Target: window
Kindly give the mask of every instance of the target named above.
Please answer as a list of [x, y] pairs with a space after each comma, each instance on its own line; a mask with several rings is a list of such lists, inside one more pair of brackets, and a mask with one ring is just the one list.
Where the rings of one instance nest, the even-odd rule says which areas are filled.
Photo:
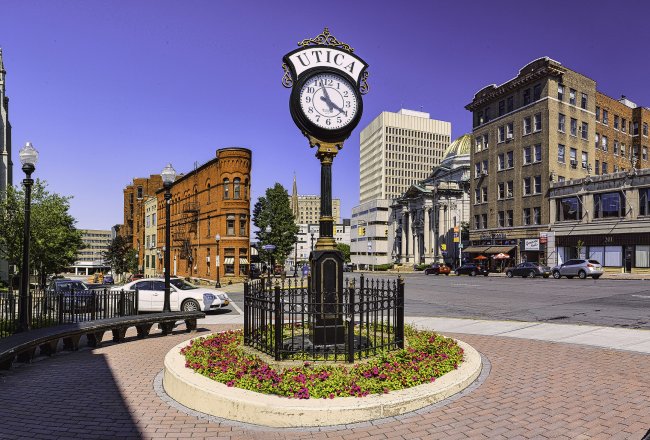
[[573, 136], [577, 136], [577, 119], [573, 118], [571, 118], [570, 123], [570, 134]]
[[540, 99], [541, 98], [542, 86], [541, 84], [536, 84], [533, 88], [533, 100], [536, 101]]
[[530, 208], [524, 208], [523, 211], [523, 218], [522, 218], [524, 226], [525, 225], [529, 225], [531, 221], [531, 215]]
[[240, 199], [240, 182], [241, 182], [240, 178], [234, 178], [233, 185], [233, 198], [236, 199]]
[[576, 90], [572, 89], [570, 89], [569, 98], [569, 103], [572, 105], [576, 105]]
[[479, 215], [475, 215], [474, 217], [475, 225], [475, 229], [481, 229], [480, 224], [480, 217]]
[[514, 166], [514, 160], [513, 151], [510, 151], [506, 153], [507, 161], [507, 167], [509, 168], [513, 168]]
[[541, 208], [539, 207], [534, 207], [533, 210], [533, 224], [537, 225], [541, 224]]
[[227, 248], [225, 249], [224, 250], [224, 259], [223, 257], [224, 265], [224, 273], [227, 274], [234, 274], [235, 272], [234, 268], [235, 254], [235, 249], [233, 248]]
[[582, 122], [581, 125], [581, 138], [585, 140], [589, 139], [588, 138], [588, 123], [586, 122]]
[[500, 227], [504, 227], [505, 225], [505, 212], [503, 211], [499, 211], [498, 214], [498, 226]]
[[526, 135], [531, 133], [531, 127], [532, 129], [531, 121], [531, 117], [525, 117], [523, 120], [523, 134]]
[[570, 148], [570, 162], [571, 168], [577, 168], [577, 150], [574, 148]]
[[620, 217], [624, 216], [624, 199], [622, 194], [618, 192], [612, 192], [608, 193], [604, 193], [594, 194], [594, 218], [599, 218]]
[[507, 112], [512, 112], [514, 109], [514, 98], [511, 96], [507, 98]]
[[505, 155], [502, 153], [498, 155], [498, 170], [502, 170], [505, 169]]
[[487, 214], [482, 214], [481, 216], [482, 222], [482, 226], [483, 228], [487, 228], [488, 226]]
[[531, 100], [531, 93], [530, 89], [525, 89], [523, 93], [523, 105], [525, 105], [530, 104]]
[[600, 173], [600, 162], [599, 160], [595, 160], [595, 175], [599, 175]]
[[477, 204], [481, 203], [480, 190], [480, 188], [475, 188], [475, 203]]
[[227, 222], [226, 226], [227, 226], [226, 234], [229, 235], [235, 235], [235, 215], [233, 214], [229, 214], [228, 213], [226, 222]]
[[483, 149], [488, 149], [489, 147], [489, 136], [487, 133], [483, 135]]
[[603, 151], [606, 152], [608, 151], [608, 137], [603, 135], [601, 139], [601, 146]]
[[211, 219], [210, 215], [208, 215], [207, 220], [207, 236], [210, 237], [212, 236], [211, 231]]
[[619, 172], [619, 169], [618, 164], [615, 163], [613, 167], [613, 172], [615, 173]]
[[627, 127], [627, 122], [625, 118], [622, 118], [621, 123], [621, 131], [624, 133], [626, 133]]
[[626, 157], [626, 147], [624, 143], [621, 143], [620, 148], [620, 154], [622, 157]]
[[640, 215], [650, 215], [650, 188], [642, 188], [644, 189], [639, 189], [639, 193]]
[[558, 175], [557, 180], [558, 178], [558, 182], [565, 182], [565, 180], [566, 180], [564, 176]]
[[485, 121], [486, 123], [490, 121], [490, 109], [491, 108], [487, 107], [485, 109]]
[[542, 117], [541, 113], [539, 113], [534, 115], [534, 131], [537, 132], [542, 130]]
[[534, 179], [534, 191], [536, 194], [540, 194], [542, 191], [542, 185], [541, 176], [535, 176]]
[[511, 123], [508, 123], [506, 127], [506, 138], [508, 139], [512, 139], [514, 134], [514, 125], [511, 121]]
[[239, 228], [239, 235], [242, 236], [246, 236], [246, 223], [247, 223], [246, 219], [246, 215], [240, 215]]
[[565, 132], [565, 115], [560, 113], [558, 116], [558, 131], [563, 132]]
[[588, 153], [583, 151], [581, 154], [582, 164], [582, 168], [584, 169], [588, 169]]
[[608, 166], [607, 162], [602, 162], [602, 174], [608, 174]]
[[506, 187], [506, 198], [513, 198], [513, 191], [514, 183], [511, 179], [511, 181], [508, 181]]
[[506, 214], [506, 225], [504, 226], [509, 226], [507, 227], [513, 226], [513, 210], [508, 210]]
[[618, 130], [619, 128], [619, 116], [615, 115], [614, 116], [613, 125], [614, 129]]
[[503, 182], [499, 182], [498, 185], [498, 199], [505, 199], [505, 183]]
[[568, 197], [557, 200], [557, 221], [566, 221], [571, 220], [576, 221], [582, 219], [582, 205], [580, 199], [577, 197]]
[[475, 165], [475, 177], [479, 177], [481, 173], [481, 162], [477, 162]]
[[478, 136], [476, 139], [475, 144], [475, 152], [480, 152], [482, 149], [482, 136]]
[[223, 180], [223, 198], [225, 199], [229, 199], [230, 197], [230, 182], [227, 178]]
[[604, 109], [602, 111], [602, 123], [605, 125], [609, 124], [608, 123], [608, 111]]
[[505, 140], [505, 128], [504, 126], [500, 126], [498, 129], [498, 142], [504, 142]]
[[564, 85], [560, 84], [558, 84], [558, 90], [557, 99], [561, 101], [563, 101], [564, 93]]
[[487, 186], [486, 186], [482, 188], [482, 201], [483, 203], [487, 203], [488, 201], [488, 190]]
[[587, 109], [587, 94], [583, 93], [581, 93], [581, 108], [583, 109]]
[[642, 131], [643, 136], [648, 137], [648, 124], [643, 122]]
[[523, 180], [523, 191], [524, 195], [530, 195], [531, 193], [531, 178], [529, 177], [525, 177]]
[[599, 106], [596, 106], [595, 113], [595, 117], [597, 121], [600, 121], [600, 118], [601, 110]]
[[617, 140], [614, 140], [613, 145], [613, 154], [618, 156], [619, 144]]
[[504, 100], [500, 100], [498, 104], [498, 115], [501, 116], [505, 114], [505, 102]]
[[558, 144], [558, 159], [557, 157], [558, 162], [563, 163], [565, 163], [565, 145], [561, 144]]
[[524, 146], [524, 164], [528, 164], [532, 163], [532, 150], [530, 146], [526, 146], [525, 148]]
[[484, 160], [483, 163], [483, 172], [486, 176], [488, 173], [488, 164], [489, 164], [488, 160]]
[[151, 215], [152, 221], [151, 219], [152, 223], [152, 226], [156, 226], [156, 221], [157, 215], [158, 214], [154, 213]]
[[600, 137], [599, 133], [596, 132], [595, 135], [595, 149], [599, 149], [600, 145]]
[[137, 199], [142, 199], [143, 197], [143, 188], [142, 186], [138, 186], [137, 189]]
[[650, 246], [646, 245], [635, 245], [635, 267], [650, 267]]
[[542, 149], [541, 144], [536, 144], [534, 147], [534, 162], [540, 162], [542, 159]]
[[644, 160], [644, 161], [648, 159], [647, 148], [648, 147], [644, 147], [646, 146], [642, 147], [642, 160]]
[[622, 246], [605, 246], [605, 256], [603, 266], [621, 266], [622, 258]]

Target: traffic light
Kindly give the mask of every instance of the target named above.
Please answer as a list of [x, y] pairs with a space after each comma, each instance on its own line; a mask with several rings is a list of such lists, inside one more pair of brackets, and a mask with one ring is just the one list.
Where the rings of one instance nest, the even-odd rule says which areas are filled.
[[358, 235], [361, 236], [365, 236], [365, 227], [358, 227]]
[[388, 232], [389, 232], [387, 228], [385, 231], [385, 236], [388, 237]]

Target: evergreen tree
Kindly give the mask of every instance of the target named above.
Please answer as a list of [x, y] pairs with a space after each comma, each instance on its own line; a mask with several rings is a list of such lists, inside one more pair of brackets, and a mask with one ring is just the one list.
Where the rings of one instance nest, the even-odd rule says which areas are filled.
[[123, 236], [117, 235], [112, 241], [108, 248], [108, 250], [104, 252], [104, 260], [110, 265], [113, 272], [115, 274], [121, 279], [123, 274], [128, 273], [135, 273], [138, 267], [138, 263], [135, 249], [132, 248], [131, 243], [126, 240]]

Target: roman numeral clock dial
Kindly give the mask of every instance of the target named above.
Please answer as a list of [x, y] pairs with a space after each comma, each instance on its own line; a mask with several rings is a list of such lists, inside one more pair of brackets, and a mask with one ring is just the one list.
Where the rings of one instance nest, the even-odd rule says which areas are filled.
[[354, 120], [358, 110], [358, 99], [353, 85], [344, 77], [334, 73], [317, 73], [307, 79], [300, 89], [299, 96], [300, 109], [306, 119], [317, 127], [326, 130], [338, 130], [344, 128]]

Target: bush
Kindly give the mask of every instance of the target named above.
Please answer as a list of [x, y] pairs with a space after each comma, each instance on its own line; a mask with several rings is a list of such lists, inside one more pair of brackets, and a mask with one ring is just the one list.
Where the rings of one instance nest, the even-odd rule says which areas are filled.
[[389, 270], [393, 268], [393, 264], [383, 264], [379, 265], [376, 265], [372, 268], [376, 271], [385, 271]]
[[419, 265], [415, 265], [415, 270], [422, 271], [429, 267], [429, 264], [417, 264]]

